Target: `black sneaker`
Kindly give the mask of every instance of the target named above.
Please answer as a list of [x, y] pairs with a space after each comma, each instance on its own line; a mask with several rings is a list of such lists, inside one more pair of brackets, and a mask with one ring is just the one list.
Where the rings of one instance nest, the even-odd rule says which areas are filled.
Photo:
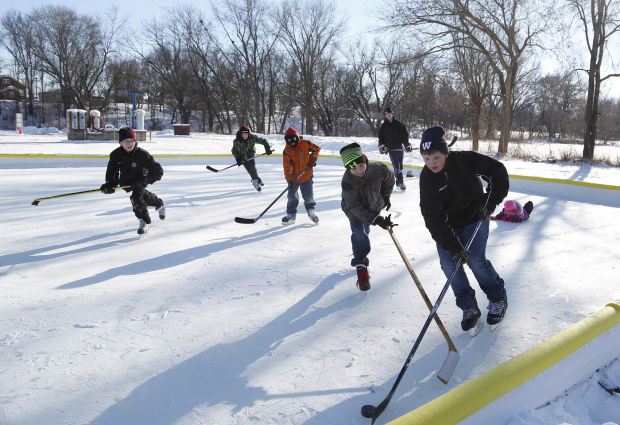
[[469, 309], [463, 310], [463, 317], [461, 322], [462, 330], [467, 331], [473, 328], [476, 324], [478, 320], [481, 316], [481, 313], [477, 305]]
[[495, 325], [502, 321], [505, 315], [508, 305], [507, 299], [506, 295], [503, 299], [497, 302], [490, 302], [488, 306], [489, 311], [487, 317], [487, 323], [491, 325]]

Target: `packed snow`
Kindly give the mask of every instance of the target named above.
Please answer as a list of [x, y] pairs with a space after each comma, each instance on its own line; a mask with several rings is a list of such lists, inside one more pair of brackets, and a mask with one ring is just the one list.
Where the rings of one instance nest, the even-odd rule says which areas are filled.
[[[286, 200], [283, 196], [256, 224], [235, 224], [235, 216], [255, 218], [286, 188], [279, 155], [257, 158], [257, 169], [266, 186], [256, 193], [243, 166], [213, 174], [204, 167], [223, 168], [231, 164], [232, 136], [196, 133], [187, 137], [155, 132], [142, 144], [165, 168], [164, 178], [149, 188], [167, 203], [167, 218], [162, 222], [151, 209], [153, 223], [147, 236], [136, 235], [138, 224], [125, 191], [109, 195], [94, 193], [43, 200], [37, 207], [30, 204], [37, 198], [98, 188], [103, 182], [108, 153], [119, 145], [116, 141], [68, 141], [62, 132], [26, 133], [0, 132], [0, 220], [3, 224], [0, 263], [0, 423], [8, 425], [72, 424], [231, 425], [267, 424], [280, 425], [370, 424], [360, 413], [361, 405], [379, 403], [388, 393], [429, 313], [387, 232], [374, 226], [371, 231], [370, 270], [372, 289], [364, 294], [355, 288], [348, 221], [340, 209], [340, 179], [344, 171], [337, 151], [353, 139], [361, 144], [371, 160], [389, 160], [378, 152], [374, 138], [308, 137], [323, 148], [313, 179], [320, 225], [313, 225], [300, 204], [296, 225], [281, 226]], [[449, 290], [438, 312], [459, 350], [460, 360], [448, 386], [434, 378], [448, 350], [444, 338], [433, 323], [379, 423], [388, 422], [525, 351], [619, 299], [620, 228], [617, 224], [620, 191], [514, 178], [507, 198], [534, 202], [534, 211], [526, 223], [492, 222], [487, 254], [508, 286], [509, 309], [503, 324], [492, 334], [487, 327], [475, 338], [460, 330], [461, 315]], [[592, 377], [569, 388], [559, 388], [556, 400], [541, 400], [540, 408], [497, 420], [497, 425], [620, 424], [620, 394], [606, 391], [598, 381], [620, 387], [620, 360], [607, 364], [592, 364]], [[407, 191], [394, 191], [391, 212], [397, 238], [433, 302], [444, 284], [434, 244], [421, 218], [418, 203], [418, 168], [413, 168], [414, 177], [406, 179]], [[620, 168], [597, 165], [504, 159], [510, 174], [620, 186]], [[563, 146], [534, 142], [521, 144], [544, 155]], [[419, 168], [423, 163], [418, 152], [407, 154], [405, 163]], [[277, 154], [284, 146], [282, 135], [267, 135]], [[606, 146], [608, 156], [619, 155], [620, 146]], [[460, 141], [453, 149], [470, 149], [470, 141]], [[40, 158], [5, 154], [47, 154]], [[477, 289], [479, 305], [487, 305]]]

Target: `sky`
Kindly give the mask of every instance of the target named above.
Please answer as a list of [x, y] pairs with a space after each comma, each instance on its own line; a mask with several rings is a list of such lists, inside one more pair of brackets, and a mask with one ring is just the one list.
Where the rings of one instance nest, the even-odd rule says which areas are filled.
[[[361, 37], [371, 39], [381, 35], [381, 29], [377, 33], [377, 28], [382, 22], [376, 18], [376, 11], [381, 8], [390, 6], [387, 0], [338, 0], [336, 3], [339, 10], [346, 13], [349, 19], [346, 33], [342, 41], [355, 41]], [[160, 15], [171, 3], [164, 0], [139, 0], [120, 2], [116, 1], [108, 2], [88, 2], [73, 0], [61, 0], [52, 3], [70, 7], [80, 12], [92, 15], [106, 13], [112, 5], [116, 5], [121, 15], [132, 16], [132, 22], [138, 23], [151, 17]], [[602, 94], [618, 98], [620, 97], [620, 78], [612, 78], [602, 84]], [[26, 12], [35, 7], [51, 3], [49, 1], [37, 0], [25, 0], [19, 2], [20, 9]], [[612, 40], [607, 54], [620, 51], [620, 38], [617, 33]], [[555, 58], [542, 63], [549, 71], [554, 68]], [[576, 29], [576, 34], [580, 34], [581, 29]]]
[[[388, 393], [428, 313], [389, 235], [380, 228], [371, 227], [370, 292], [357, 291], [351, 257], [348, 223], [340, 208], [340, 180], [344, 170], [336, 153], [350, 138], [311, 137], [322, 148], [313, 183], [320, 225], [314, 225], [300, 208], [295, 225], [281, 226], [286, 202], [281, 198], [254, 224], [235, 224], [234, 217], [257, 217], [285, 188], [281, 164], [282, 135], [267, 135], [277, 154], [257, 160], [258, 172], [265, 184], [261, 193], [255, 191], [243, 166], [215, 173], [206, 170], [206, 164], [221, 169], [231, 164], [231, 136], [193, 133], [189, 137], [173, 136], [170, 130], [153, 133], [152, 140], [141, 143], [165, 168], [163, 179], [149, 188], [167, 202], [167, 218], [162, 222], [151, 209], [153, 220], [149, 233], [140, 238], [127, 194], [120, 190], [111, 195], [94, 193], [44, 200], [37, 207], [30, 204], [36, 198], [96, 188], [103, 182], [107, 154], [119, 144], [115, 141], [68, 141], [63, 133], [38, 134], [41, 130], [28, 127], [23, 135], [0, 131], [0, 154], [93, 154], [100, 158], [0, 158], [0, 220], [3, 224], [0, 269], [0, 422], [4, 425], [254, 425], [369, 425], [359, 414], [362, 404], [378, 404]], [[512, 179], [509, 199], [534, 202], [534, 212], [525, 224], [492, 222], [487, 254], [506, 283], [510, 305], [504, 322], [492, 333], [486, 327], [474, 338], [460, 330], [461, 315], [449, 290], [438, 312], [461, 356], [448, 386], [434, 378], [447, 351], [445, 340], [432, 324], [389, 405], [377, 424], [384, 424], [466, 382], [600, 310], [607, 303], [620, 298], [616, 264], [620, 254], [620, 227], [615, 226], [620, 200], [616, 191]], [[559, 399], [541, 400], [542, 408], [519, 411], [509, 417], [494, 417], [497, 425], [620, 425], [617, 397], [606, 393], [597, 382], [620, 385], [620, 360], [603, 360], [591, 352], [584, 363], [589, 369], [588, 379], [558, 389], [546, 379], [542, 385], [555, 391]], [[406, 181], [407, 190], [393, 192], [391, 212], [398, 240], [430, 299], [434, 301], [445, 282], [433, 242], [419, 214], [418, 168]], [[505, 160], [510, 174], [550, 177], [620, 186], [620, 168], [593, 165]], [[378, 153], [375, 138], [358, 138], [370, 160], [386, 160]], [[549, 155], [548, 143], [522, 143], [521, 148]], [[407, 166], [423, 164], [416, 150], [405, 157]], [[181, 154], [215, 155], [197, 158], [173, 158]], [[467, 150], [470, 142], [460, 140], [453, 148]], [[485, 311], [486, 300], [478, 294], [478, 302]]]

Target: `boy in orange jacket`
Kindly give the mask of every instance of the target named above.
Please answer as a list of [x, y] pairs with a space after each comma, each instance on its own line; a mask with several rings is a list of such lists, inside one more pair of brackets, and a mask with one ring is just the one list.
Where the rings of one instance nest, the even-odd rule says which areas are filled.
[[298, 189], [301, 189], [301, 193], [304, 200], [304, 205], [308, 215], [313, 222], [318, 224], [319, 220], [314, 211], [316, 203], [313, 197], [313, 169], [319, 156], [320, 148], [309, 140], [303, 139], [295, 128], [289, 127], [286, 131], [284, 136], [286, 143], [283, 153], [283, 167], [285, 178], [288, 184], [287, 203], [287, 215], [282, 218], [282, 224], [286, 225], [295, 223], [297, 208], [299, 201]]

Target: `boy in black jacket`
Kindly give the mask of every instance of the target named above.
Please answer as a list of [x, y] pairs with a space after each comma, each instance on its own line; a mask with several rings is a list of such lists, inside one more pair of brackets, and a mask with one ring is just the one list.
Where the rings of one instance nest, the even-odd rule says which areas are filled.
[[[496, 207], [508, 195], [509, 181], [506, 169], [501, 162], [473, 151], [449, 152], [444, 136], [445, 132], [442, 127], [436, 126], [428, 129], [422, 135], [420, 149], [425, 165], [420, 176], [420, 208], [427, 227], [436, 243], [442, 269], [447, 278], [451, 275], [459, 258], [470, 267], [477, 281], [489, 300], [487, 323], [493, 325], [499, 323], [504, 317], [507, 307], [507, 298], [503, 280], [499, 276], [485, 254], [489, 228], [489, 218]], [[470, 285], [464, 270], [460, 267], [451, 285], [455, 295], [457, 306], [463, 310], [462, 329], [468, 330], [474, 327], [481, 314], [476, 301], [475, 292]], [[464, 246], [471, 236], [479, 220], [483, 221], [469, 251], [465, 251]], [[480, 178], [487, 182], [487, 188], [485, 193]]]
[[106, 172], [106, 182], [99, 189], [106, 194], [114, 193], [116, 186], [132, 186], [123, 190], [127, 192], [132, 192], [130, 198], [135, 216], [139, 219], [139, 225], [138, 234], [143, 234], [147, 232], [151, 221], [147, 208], [147, 206], [155, 206], [161, 220], [165, 219], [166, 211], [164, 201], [146, 189], [146, 186], [160, 180], [163, 174], [163, 169], [146, 150], [138, 147], [133, 129], [124, 127], [119, 130], [119, 142], [121, 146], [111, 152]]
[[347, 170], [344, 174], [341, 181], [342, 193], [341, 207], [350, 222], [353, 257], [350, 264], [357, 269], [357, 285], [360, 291], [366, 291], [370, 289], [370, 278], [367, 268], [369, 264], [368, 255], [371, 249], [369, 237], [370, 225], [377, 225], [385, 229], [393, 225], [389, 215], [385, 217], [380, 215], [380, 211], [384, 208], [388, 211], [391, 205], [390, 198], [394, 184], [394, 176], [392, 171], [385, 165], [379, 162], [369, 163], [367, 158], [363, 153], [359, 144], [351, 143], [340, 150], [341, 157]]
[[265, 150], [265, 155], [271, 155], [273, 152], [267, 140], [252, 134], [249, 127], [243, 124], [239, 129], [233, 142], [233, 147], [231, 151], [237, 163], [237, 167], [243, 165], [250, 176], [252, 184], [257, 191], [261, 191], [261, 188], [264, 184], [258, 175], [254, 159], [256, 155], [255, 150], [255, 144], [259, 143], [263, 145]]

